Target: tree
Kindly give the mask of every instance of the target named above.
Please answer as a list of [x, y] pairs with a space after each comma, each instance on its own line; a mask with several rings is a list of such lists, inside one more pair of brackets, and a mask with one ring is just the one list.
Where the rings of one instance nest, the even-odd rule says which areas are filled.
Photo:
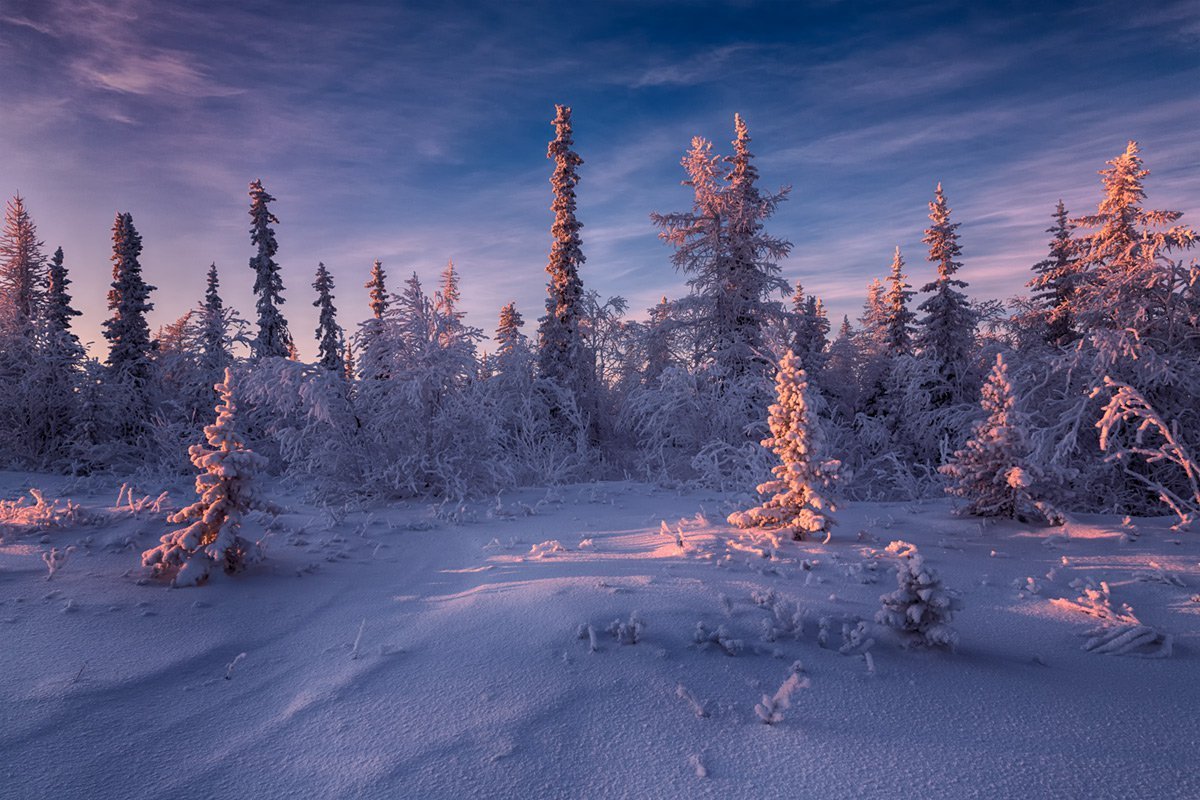
[[204, 428], [206, 444], [194, 444], [188, 449], [192, 462], [200, 472], [194, 483], [199, 500], [167, 518], [171, 523], [187, 525], [163, 536], [159, 545], [142, 553], [142, 564], [153, 569], [156, 575], [173, 572], [175, 586], [195, 585], [206, 580], [213, 566], [220, 566], [230, 574], [261, 558], [260, 546], [243, 538], [240, 531], [244, 515], [253, 510], [277, 513], [277, 509], [262, 496], [258, 475], [266, 466], [266, 459], [247, 448], [237, 429], [232, 374], [227, 368], [223, 381], [215, 386], [220, 397], [215, 423]]
[[963, 265], [958, 259], [961, 254], [957, 231], [959, 224], [950, 222], [951, 211], [939, 182], [935, 192], [935, 200], [929, 204], [932, 225], [926, 229], [923, 240], [929, 247], [928, 260], [937, 265], [937, 279], [923, 287], [922, 292], [933, 293], [918, 307], [927, 315], [920, 320], [919, 342], [924, 356], [935, 362], [939, 385], [930, 387], [934, 408], [942, 408], [967, 401], [970, 395], [969, 372], [975, 342], [976, 318], [966, 295], [958, 290], [967, 286], [966, 282], [953, 277]]
[[[1150, 173], [1144, 168], [1137, 143], [1130, 140], [1124, 153], [1108, 162], [1109, 168], [1101, 171], [1105, 194], [1096, 214], [1077, 218], [1074, 222], [1079, 228], [1096, 231], [1079, 238], [1077, 245], [1078, 260], [1074, 268], [1084, 276], [1077, 287], [1076, 315], [1081, 329], [1134, 330], [1141, 334], [1165, 333], [1168, 327], [1175, 325], [1174, 337], [1195, 338], [1181, 330], [1184, 317], [1180, 295], [1190, 283], [1187, 271], [1178, 269], [1168, 256], [1171, 251], [1192, 247], [1196, 240], [1195, 231], [1176, 224], [1183, 212], [1143, 210], [1140, 203], [1145, 199], [1144, 180]], [[1170, 338], [1162, 342], [1170, 349]]]
[[252, 346], [254, 358], [273, 357], [289, 358], [294, 349], [294, 344], [286, 322], [279, 308], [285, 301], [282, 295], [283, 285], [279, 266], [274, 260], [278, 247], [272, 224], [279, 225], [279, 219], [269, 210], [269, 204], [275, 200], [263, 187], [261, 180], [257, 179], [250, 184], [249, 194], [251, 201], [250, 215], [252, 220], [251, 241], [257, 248], [257, 254], [250, 259], [250, 267], [256, 272], [253, 290], [257, 296], [258, 332]]
[[71, 330], [71, 319], [82, 314], [71, 306], [71, 298], [67, 291], [67, 287], [71, 283], [64, 261], [63, 249], [58, 247], [51, 260], [47, 271], [44, 316], [49, 333], [54, 339], [76, 347], [81, 347], [78, 338]]
[[318, 365], [324, 369], [340, 374], [344, 372], [345, 364], [343, 359], [344, 339], [344, 332], [337, 322], [332, 293], [334, 282], [323, 262], [319, 262], [313, 287], [317, 292], [317, 298], [312, 304], [319, 309], [318, 326], [316, 330], [316, 338], [318, 342]]
[[213, 262], [207, 273], [205, 294], [201, 306], [199, 315], [200, 335], [200, 353], [201, 363], [206, 373], [211, 376], [214, 383], [232, 362], [230, 318], [219, 292], [220, 287], [218, 270]]
[[789, 351], [780, 362], [776, 378], [777, 402], [770, 407], [769, 422], [771, 435], [762, 441], [763, 446], [771, 449], [780, 461], [772, 470], [775, 479], [759, 485], [756, 490], [762, 495], [772, 495], [762, 504], [749, 510], [728, 515], [728, 523], [743, 528], [767, 528], [788, 533], [797, 541], [818, 533], [829, 533], [835, 522], [830, 513], [836, 510], [832, 497], [841, 463], [829, 457], [820, 424], [813, 408], [805, 373], [795, 353]]
[[46, 266], [41, 243], [38, 239], [36, 227], [25, 206], [23, 198], [18, 194], [6, 204], [3, 233], [0, 237], [0, 338], [22, 337], [31, 341], [35, 334], [35, 321], [42, 298], [42, 289]]
[[894, 541], [887, 548], [888, 552], [899, 555], [897, 578], [898, 587], [894, 592], [880, 596], [881, 606], [875, 620], [904, 634], [908, 643], [932, 647], [946, 647], [952, 649], [958, 644], [958, 634], [950, 625], [955, 611], [961, 608], [959, 599], [947, 591], [936, 571], [927, 565], [915, 546], [903, 541]]
[[369, 305], [374, 319], [381, 319], [388, 306], [388, 299], [386, 289], [386, 274], [380, 260], [376, 259], [373, 263], [369, 281], [363, 286], [369, 290]]
[[579, 271], [585, 260], [580, 232], [583, 226], [576, 217], [577, 169], [584, 162], [573, 149], [571, 109], [564, 105], [556, 105], [555, 138], [549, 145], [546, 157], [556, 162], [551, 179], [554, 196], [551, 208], [555, 215], [552, 231], [552, 246], [546, 270], [549, 276], [546, 315], [539, 320], [538, 351], [539, 375], [556, 381], [575, 393], [578, 402], [585, 402], [592, 390], [591, 357], [586, 351], [580, 327], [582, 314], [583, 286]]
[[806, 372], [810, 377], [815, 378], [823, 368], [827, 357], [828, 339], [830, 324], [821, 299], [813, 294], [806, 296], [800, 283], [797, 281], [792, 300], [792, 311], [789, 318], [790, 324], [790, 349], [797, 353]]
[[1043, 498], [1045, 478], [1041, 470], [1032, 463], [1027, 417], [1017, 410], [1014, 389], [1009, 379], [1006, 365], [1001, 354], [997, 354], [995, 363], [981, 393], [981, 405], [986, 418], [976, 425], [970, 438], [940, 470], [952, 482], [946, 488], [947, 492], [967, 500], [966, 513], [978, 516], [1014, 518], [1026, 521], [1038, 519], [1054, 524], [1062, 524], [1063, 520]]
[[103, 324], [105, 338], [111, 343], [106, 363], [113, 374], [132, 380], [137, 387], [143, 387], [151, 376], [151, 360], [152, 344], [146, 315], [154, 306], [149, 301], [150, 292], [157, 288], [144, 282], [139, 258], [142, 250], [142, 239], [134, 227], [131, 213], [117, 213], [113, 229], [113, 279], [108, 296], [108, 307], [112, 314]]
[[909, 309], [909, 303], [914, 294], [903, 272], [904, 263], [899, 246], [897, 245], [887, 281], [888, 285], [883, 301], [884, 309], [885, 342], [890, 355], [906, 355], [912, 352], [914, 325], [916, 314]]
[[494, 338], [496, 345], [493, 361], [500, 376], [527, 375], [530, 367], [532, 354], [528, 338], [521, 330], [524, 325], [524, 320], [512, 301], [501, 308], [497, 327]]
[[1033, 266], [1036, 276], [1026, 284], [1034, 290], [1033, 300], [1040, 312], [1039, 316], [1044, 327], [1043, 337], [1046, 343], [1057, 346], [1068, 344], [1078, 337], [1073, 314], [1074, 299], [1080, 276], [1080, 272], [1072, 235], [1075, 226], [1069, 219], [1063, 202], [1060, 198], [1053, 216], [1055, 224], [1045, 232], [1052, 234], [1048, 257]]
[[757, 186], [758, 174], [749, 148], [750, 138], [745, 122], [735, 114], [734, 155], [724, 159], [713, 154], [710, 142], [696, 136], [682, 162], [688, 177], [684, 184], [693, 187], [694, 198], [691, 212], [651, 215], [662, 239], [676, 248], [671, 260], [676, 268], [691, 275], [688, 282], [696, 306], [704, 359], [709, 360], [719, 381], [738, 381], [745, 377], [767, 382], [772, 366], [763, 331], [769, 321], [784, 319], [782, 304], [770, 298], [789, 290], [777, 263], [790, 252], [791, 243], [765, 233], [764, 224], [789, 193], [787, 187], [774, 194], [764, 194]]

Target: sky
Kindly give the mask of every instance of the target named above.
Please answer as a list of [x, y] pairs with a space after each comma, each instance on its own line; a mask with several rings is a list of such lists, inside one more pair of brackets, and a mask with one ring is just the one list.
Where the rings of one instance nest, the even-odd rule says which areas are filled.
[[556, 102], [572, 106], [577, 150], [583, 158], [578, 196], [586, 262], [581, 272], [585, 287], [626, 298], [635, 317], [659, 299], [687, 293], [648, 215], [688, 209], [691, 199], [679, 162], [694, 135], [728, 153], [735, 112], [747, 119], [764, 189], [792, 188], [767, 230], [794, 243], [782, 273], [823, 297], [836, 318], [859, 315], [868, 282], [886, 273], [894, 246], [901, 246], [917, 287], [933, 276], [920, 242], [935, 184], [942, 181], [964, 246], [962, 277], [976, 298], [1006, 298], [1022, 292], [1031, 264], [1044, 257], [1052, 207], [1062, 197], [1071, 213], [1093, 212], [1100, 198], [1099, 170], [1136, 138], [1149, 169], [1148, 206], [1180, 210], [1196, 226], [1200, 205], [1200, 1], [1065, 3], [684, 2], [677, 0], [522, 3], [112, 0], [0, 0], [0, 195], [22, 194], [49, 252], [64, 247], [83, 339], [101, 342], [114, 213], [129, 211], [143, 238], [145, 279], [156, 286], [152, 327], [172, 321], [199, 302], [210, 262], [220, 268], [225, 300], [253, 320], [247, 183], [259, 177], [276, 201], [287, 318], [304, 357], [316, 354], [313, 273], [322, 260], [334, 275], [340, 322], [350, 330], [369, 314], [364, 284], [373, 259], [382, 259], [394, 290], [415, 270], [430, 289], [449, 258], [460, 271], [468, 321], [490, 333], [500, 306], [514, 299], [532, 335], [543, 309], [551, 198], [546, 150]]

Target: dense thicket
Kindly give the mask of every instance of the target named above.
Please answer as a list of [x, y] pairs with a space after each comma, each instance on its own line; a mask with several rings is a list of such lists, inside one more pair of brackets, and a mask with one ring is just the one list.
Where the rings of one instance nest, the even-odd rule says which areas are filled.
[[215, 264], [194, 309], [151, 336], [147, 320], [154, 288], [143, 278], [140, 237], [129, 214], [118, 214], [113, 229], [113, 272], [103, 365], [88, 356], [74, 333], [67, 263], [60, 248], [48, 260], [23, 197], [9, 202], [0, 243], [0, 460], [6, 466], [79, 472], [188, 469], [187, 445], [196, 441], [215, 401], [214, 383], [237, 393], [240, 435], [272, 473], [288, 475], [324, 495], [467, 497], [527, 484], [633, 474], [653, 480], [749, 489], [778, 473], [769, 491], [794, 518], [805, 507], [804, 531], [822, 532], [828, 500], [821, 465], [839, 463], [839, 492], [852, 499], [957, 494], [969, 514], [1058, 518], [1054, 508], [1150, 513], [1172, 511], [1187, 522], [1200, 512], [1196, 455], [1200, 435], [1200, 267], [1188, 254], [1196, 234], [1180, 223], [1181, 212], [1144, 209], [1146, 170], [1135, 142], [1106, 165], [1096, 212], [1072, 218], [1060, 201], [1053, 211], [1046, 258], [1031, 265], [1030, 294], [1004, 304], [972, 300], [965, 292], [970, 271], [944, 189], [937, 183], [923, 237], [932, 274], [920, 282], [897, 248], [881, 248], [880, 277], [869, 285], [857, 326], [845, 317], [834, 334], [822, 298], [784, 279], [783, 266], [794, 245], [767, 231], [788, 190], [762, 190], [746, 121], [736, 116], [730, 155], [697, 137], [682, 159], [691, 208], [651, 217], [689, 289], [683, 298], [664, 297], [639, 319], [629, 318], [625, 301], [586, 290], [576, 188], [579, 178], [570, 108], [558, 105], [551, 144], [552, 222], [546, 308], [532, 342], [514, 302], [501, 303], [490, 353], [462, 311], [462, 277], [451, 262], [430, 295], [415, 272], [394, 291], [379, 260], [370, 267], [365, 319], [348, 339], [336, 317], [331, 270], [319, 264], [312, 299], [320, 311], [315, 364], [301, 362], [280, 309], [283, 286], [271, 197], [257, 180], [250, 187], [257, 320], [252, 332], [223, 300]]

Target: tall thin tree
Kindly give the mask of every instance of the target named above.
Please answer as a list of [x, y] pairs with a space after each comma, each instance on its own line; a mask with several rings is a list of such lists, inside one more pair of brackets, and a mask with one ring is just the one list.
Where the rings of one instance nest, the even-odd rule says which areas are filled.
[[252, 346], [254, 358], [273, 357], [290, 357], [294, 351], [294, 344], [286, 321], [279, 308], [285, 301], [282, 295], [283, 285], [279, 266], [274, 259], [279, 247], [272, 226], [279, 224], [279, 219], [269, 210], [269, 204], [276, 199], [264, 190], [260, 178], [250, 183], [249, 194], [251, 201], [250, 215], [252, 220], [251, 241], [257, 248], [257, 254], [250, 259], [250, 266], [255, 272], [254, 292], [257, 296], [258, 332]]

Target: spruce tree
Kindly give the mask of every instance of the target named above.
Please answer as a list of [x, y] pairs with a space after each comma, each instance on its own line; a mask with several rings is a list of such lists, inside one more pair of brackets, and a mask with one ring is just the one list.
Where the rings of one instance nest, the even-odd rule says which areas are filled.
[[1078, 337], [1072, 308], [1080, 274], [1072, 236], [1074, 225], [1069, 219], [1064, 203], [1060, 198], [1053, 216], [1055, 223], [1046, 232], [1052, 234], [1048, 257], [1032, 267], [1037, 276], [1029, 281], [1028, 286], [1034, 289], [1034, 302], [1038, 306], [1044, 330], [1043, 338], [1049, 345], [1067, 345]]
[[672, 360], [671, 343], [671, 304], [664, 295], [657, 305], [649, 309], [649, 316], [645, 327], [644, 342], [644, 367], [641, 378], [644, 386], [655, 386], [663, 374], [671, 365]]
[[779, 260], [786, 257], [792, 248], [790, 242], [767, 235], [763, 224], [787, 196], [789, 189], [785, 188], [774, 194], [764, 194], [757, 185], [758, 175], [749, 146], [751, 140], [746, 123], [739, 114], [735, 116], [734, 154], [726, 159], [729, 167], [723, 205], [726, 222], [725, 234], [727, 245], [725, 271], [726, 291], [721, 294], [728, 307], [718, 310], [725, 323], [718, 333], [717, 358], [726, 365], [730, 374], [739, 377], [749, 372], [757, 376], [768, 377], [773, 369], [765, 343], [764, 328], [770, 320], [781, 316], [781, 308], [768, 298], [787, 291], [787, 284], [780, 276]]
[[506, 377], [515, 375], [528, 376], [532, 354], [528, 338], [521, 330], [524, 325], [524, 320], [512, 301], [501, 308], [494, 338], [496, 345], [495, 355], [488, 361], [494, 365], [498, 375]]
[[758, 486], [758, 494], [770, 495], [764, 503], [747, 511], [730, 514], [727, 522], [739, 528], [763, 528], [786, 533], [798, 540], [820, 533], [828, 534], [835, 522], [830, 513], [837, 510], [832, 499], [841, 463], [829, 457], [823, 434], [804, 371], [796, 354], [789, 351], [780, 362], [776, 376], [776, 402], [769, 407], [770, 436], [762, 441], [763, 446], [771, 449], [781, 462], [772, 469], [774, 479]]
[[827, 357], [828, 337], [831, 327], [821, 299], [811, 294], [806, 296], [800, 283], [797, 281], [792, 300], [793, 307], [790, 316], [790, 349], [796, 353], [810, 378], [815, 378], [823, 368]]
[[546, 270], [549, 276], [546, 315], [539, 320], [538, 351], [538, 369], [541, 376], [555, 380], [575, 394], [577, 402], [586, 403], [592, 388], [591, 359], [586, 351], [581, 330], [583, 286], [579, 271], [585, 260], [580, 232], [583, 226], [576, 217], [576, 187], [579, 181], [577, 171], [583, 161], [573, 149], [571, 109], [564, 105], [556, 105], [556, 118], [552, 121], [557, 135], [549, 144], [547, 155], [555, 164], [551, 180], [554, 196], [551, 208], [555, 216], [552, 228], [552, 246]]
[[319, 262], [313, 286], [317, 293], [317, 298], [312, 304], [319, 309], [318, 326], [315, 331], [318, 344], [318, 366], [338, 374], [344, 373], [345, 363], [343, 358], [344, 334], [336, 319], [336, 309], [334, 305], [332, 292], [334, 285], [332, 277], [323, 263]]
[[914, 294], [903, 272], [904, 262], [898, 245], [895, 250], [888, 280], [888, 287], [884, 296], [884, 312], [885, 342], [890, 355], [906, 355], [912, 352], [915, 315], [909, 307], [909, 303]]
[[191, 461], [200, 472], [195, 481], [197, 501], [169, 517], [169, 522], [185, 526], [161, 537], [160, 545], [142, 553], [142, 564], [153, 569], [156, 575], [173, 574], [175, 586], [195, 585], [206, 580], [214, 565], [232, 573], [261, 558], [260, 546], [241, 537], [240, 532], [243, 519], [249, 511], [278, 512], [262, 495], [257, 475], [266, 469], [266, 459], [247, 448], [238, 430], [232, 375], [227, 368], [223, 381], [214, 386], [219, 394], [216, 422], [203, 428], [207, 444], [194, 444], [189, 449]]
[[20, 337], [30, 342], [34, 337], [39, 306], [42, 296], [45, 268], [45, 260], [42, 250], [42, 242], [38, 240], [36, 227], [25, 206], [23, 198], [18, 193], [6, 206], [3, 232], [0, 236], [0, 337], [7, 338]]
[[978, 423], [967, 442], [940, 471], [951, 479], [946, 492], [967, 499], [966, 513], [978, 516], [994, 516], [1027, 520], [1034, 518], [1061, 524], [1061, 519], [1042, 499], [1045, 476], [1032, 464], [1027, 417], [1016, 408], [1016, 394], [1008, 376], [1007, 367], [1001, 354], [997, 354], [995, 363], [981, 391], [981, 405], [986, 418]]
[[[1081, 329], [1134, 330], [1143, 336], [1178, 321], [1180, 315], [1171, 313], [1180, 289], [1170, 252], [1194, 246], [1196, 239], [1195, 231], [1175, 224], [1182, 216], [1182, 212], [1145, 210], [1140, 205], [1145, 198], [1144, 181], [1150, 172], [1143, 165], [1138, 144], [1130, 140], [1124, 153], [1108, 162], [1109, 168], [1101, 171], [1105, 195], [1096, 213], [1073, 220], [1078, 228], [1095, 232], [1079, 237], [1077, 245], [1078, 261], [1074, 268], [1084, 276], [1077, 287], [1076, 316]], [[1194, 334], [1174, 331], [1170, 338], [1184, 337], [1194, 339]]]
[[975, 343], [976, 317], [966, 295], [960, 290], [968, 284], [954, 276], [963, 265], [957, 259], [962, 255], [957, 232], [959, 224], [950, 222], [951, 211], [939, 182], [935, 192], [935, 200], [929, 204], [931, 225], [925, 232], [923, 240], [929, 247], [928, 261], [937, 265], [937, 279], [923, 287], [922, 291], [931, 294], [919, 307], [926, 315], [920, 320], [919, 341], [923, 356], [934, 361], [939, 384], [929, 387], [933, 406], [939, 408], [965, 402], [971, 394], [969, 374]]
[[378, 320], [382, 318], [388, 306], [388, 299], [386, 289], [386, 274], [380, 260], [376, 259], [373, 263], [369, 281], [364, 285], [369, 291], [369, 305], [374, 319]]
[[146, 313], [154, 308], [149, 301], [150, 293], [157, 288], [144, 282], [139, 258], [142, 250], [142, 240], [134, 226], [131, 213], [117, 213], [113, 229], [113, 280], [108, 295], [108, 307], [112, 314], [103, 324], [105, 338], [111, 343], [106, 363], [112, 373], [122, 379], [130, 379], [137, 385], [143, 385], [150, 379], [152, 368], [151, 356], [152, 345]]
[[269, 210], [269, 204], [276, 199], [264, 190], [261, 180], [257, 179], [250, 184], [249, 193], [251, 200], [250, 214], [252, 221], [250, 232], [252, 244], [257, 247], [257, 254], [250, 259], [250, 267], [256, 272], [253, 290], [257, 296], [256, 305], [258, 316], [258, 334], [252, 345], [252, 353], [255, 358], [274, 357], [289, 358], [295, 353], [295, 347], [286, 322], [279, 308], [285, 301], [282, 295], [283, 285], [279, 267], [274, 258], [278, 250], [275, 232], [271, 226], [279, 224], [279, 219]]
[[66, 289], [71, 282], [64, 261], [63, 249], [58, 247], [49, 264], [46, 279], [46, 291], [44, 315], [50, 334], [53, 338], [81, 348], [78, 338], [71, 330], [71, 318], [82, 314], [71, 306], [71, 298]]
[[206, 375], [210, 376], [215, 383], [224, 370], [232, 364], [232, 354], [230, 346], [229, 320], [219, 291], [220, 287], [217, 267], [214, 262], [209, 268], [206, 279], [206, 288], [200, 311], [200, 353], [201, 363]]

